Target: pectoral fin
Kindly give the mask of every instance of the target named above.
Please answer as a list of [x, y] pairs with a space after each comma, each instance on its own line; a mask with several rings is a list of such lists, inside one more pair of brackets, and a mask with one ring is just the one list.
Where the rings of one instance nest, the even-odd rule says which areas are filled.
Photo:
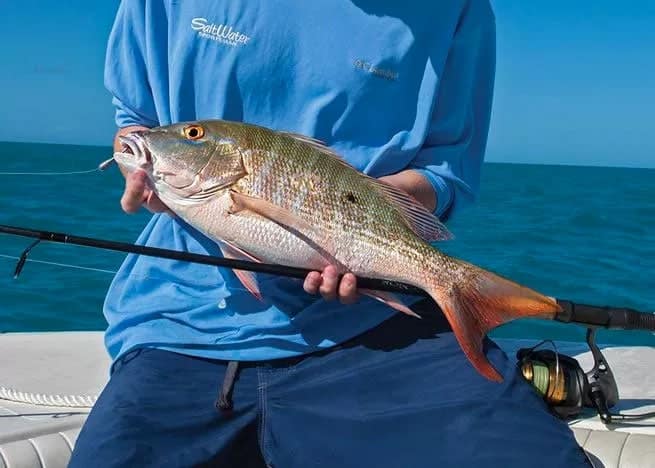
[[243, 210], [249, 210], [274, 222], [293, 234], [306, 243], [326, 260], [327, 264], [332, 264], [342, 271], [346, 271], [348, 269], [331, 254], [333, 244], [329, 237], [315, 228], [300, 217], [281, 207], [262, 199], [246, 195], [232, 190], [230, 193], [233, 201], [233, 205], [229, 212], [233, 214]]

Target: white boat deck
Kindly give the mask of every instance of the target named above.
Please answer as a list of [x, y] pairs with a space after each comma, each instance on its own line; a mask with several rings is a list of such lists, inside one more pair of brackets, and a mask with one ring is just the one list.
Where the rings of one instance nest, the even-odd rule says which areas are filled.
[[[103, 344], [103, 335], [98, 332], [59, 332], [55, 333], [22, 333], [0, 334], [0, 468], [29, 468], [33, 467], [56, 468], [66, 466], [79, 431], [94, 400], [107, 381], [109, 362]], [[588, 412], [584, 418], [571, 422], [578, 442], [585, 448], [598, 467], [655, 468], [655, 417], [638, 425], [606, 427], [593, 412]], [[621, 401], [615, 411], [619, 410], [628, 413], [655, 411], [655, 349], [646, 347], [612, 347], [603, 351], [618, 381]], [[583, 343], [558, 343], [558, 350], [579, 358], [585, 369], [590, 367], [591, 357]], [[497, 340], [508, 353], [514, 354], [516, 349], [535, 344], [518, 340]]]
[[76, 332], [55, 333], [22, 333], [0, 334], [0, 468], [66, 467], [77, 436], [95, 398], [107, 381], [110, 361], [104, 348], [102, 333]]

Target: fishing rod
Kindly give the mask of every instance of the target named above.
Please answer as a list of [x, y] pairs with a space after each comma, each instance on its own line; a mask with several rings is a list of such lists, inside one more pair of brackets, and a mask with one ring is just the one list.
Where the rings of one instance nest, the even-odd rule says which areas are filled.
[[[577, 360], [553, 350], [537, 350], [540, 344], [533, 347], [520, 349], [517, 353], [517, 365], [523, 377], [535, 387], [555, 414], [563, 418], [577, 417], [585, 407], [595, 409], [605, 424], [634, 422], [654, 417], [655, 412], [636, 414], [611, 413], [610, 408], [615, 406], [619, 399], [617, 384], [609, 364], [596, 343], [596, 330], [600, 328], [630, 330], [642, 330], [655, 331], [655, 314], [644, 313], [633, 309], [581, 304], [566, 300], [555, 299], [562, 309], [554, 318], [558, 322], [581, 324], [587, 328], [587, 343], [593, 356], [594, 366], [590, 371], [584, 372]], [[14, 278], [18, 278], [32, 249], [42, 241], [69, 244], [228, 268], [291, 277], [301, 279], [306, 277], [310, 270], [301, 268], [239, 260], [87, 237], [76, 236], [69, 234], [4, 225], [0, 225], [0, 233], [37, 239], [21, 253], [14, 272]], [[362, 288], [430, 297], [425, 291], [412, 285], [384, 279], [357, 278], [358, 286]]]
[[[42, 241], [76, 245], [154, 257], [255, 272], [304, 279], [311, 270], [303, 268], [233, 259], [161, 248], [152, 247], [95, 238], [77, 236], [69, 234], [5, 225], [0, 225], [0, 233], [37, 239], [26, 248], [19, 258], [13, 277], [18, 278], [31, 250]], [[655, 331], [655, 315], [628, 308], [582, 304], [562, 299], [555, 299], [562, 309], [553, 319], [565, 323], [573, 323], [592, 328], [605, 328], [610, 329]], [[424, 290], [405, 283], [384, 279], [357, 277], [357, 283], [359, 288], [430, 297]]]
[[[31, 250], [42, 241], [84, 246], [160, 258], [183, 261], [207, 265], [290, 277], [300, 279], [304, 279], [311, 270], [302, 268], [254, 262], [174, 250], [113, 241], [102, 239], [76, 236], [69, 234], [4, 225], [0, 225], [0, 233], [37, 239], [20, 255], [14, 274], [14, 279], [19, 276]], [[421, 289], [404, 283], [389, 280], [357, 277], [358, 288], [369, 289], [430, 297], [427, 293]]]

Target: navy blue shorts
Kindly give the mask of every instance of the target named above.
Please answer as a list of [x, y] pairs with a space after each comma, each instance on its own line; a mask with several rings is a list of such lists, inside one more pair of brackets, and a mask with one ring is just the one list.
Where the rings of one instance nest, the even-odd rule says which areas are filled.
[[226, 369], [226, 362], [202, 359], [155, 349], [137, 349], [117, 361], [113, 373], [80, 434], [70, 464], [71, 468], [130, 467], [189, 467], [193, 466], [302, 468], [321, 467], [373, 467], [380, 468], [449, 467], [591, 467], [567, 425], [552, 415], [536, 392], [518, 375], [515, 365], [490, 341], [485, 342], [487, 355], [504, 377], [504, 383], [493, 383], [480, 376], [467, 361], [441, 316], [416, 320], [399, 314], [376, 328], [340, 346], [300, 358], [242, 364], [234, 387], [232, 412], [217, 410], [216, 403]]

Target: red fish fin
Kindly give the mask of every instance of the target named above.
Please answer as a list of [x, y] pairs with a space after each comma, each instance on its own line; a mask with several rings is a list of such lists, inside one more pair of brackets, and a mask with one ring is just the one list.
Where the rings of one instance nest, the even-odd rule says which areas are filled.
[[255, 274], [251, 272], [242, 270], [232, 270], [243, 285], [254, 297], [263, 302], [263, 297], [259, 289], [258, 283]]
[[261, 263], [261, 260], [247, 251], [239, 247], [235, 244], [229, 241], [221, 240], [218, 244], [222, 251], [224, 255], [229, 254], [231, 258], [238, 259], [242, 259], [254, 262]]
[[360, 293], [371, 297], [384, 303], [398, 311], [416, 318], [422, 318], [414, 312], [408, 307], [403, 304], [396, 296], [391, 293], [381, 291], [365, 289], [360, 289], [359, 291]]
[[[263, 297], [259, 289], [258, 282], [256, 276], [253, 272], [242, 270], [233, 270], [234, 273], [246, 289], [255, 296], [258, 300], [263, 301]], [[219, 245], [225, 258], [255, 261], [253, 262], [261, 263], [261, 261], [252, 255], [236, 246], [223, 240]]]
[[462, 349], [476, 370], [489, 379], [498, 382], [502, 381], [502, 377], [486, 358], [483, 351], [483, 338], [491, 329], [515, 319], [527, 317], [552, 319], [557, 312], [561, 310], [559, 305], [553, 300], [530, 289], [519, 285], [490, 272], [477, 268], [477, 273], [469, 282], [462, 284], [453, 284], [447, 289], [442, 283], [436, 283], [429, 292], [441, 308], [449, 322]]
[[450, 240], [454, 237], [445, 225], [419, 202], [413, 197], [402, 190], [376, 179], [371, 179], [375, 187], [400, 211], [408, 225], [416, 234], [426, 241], [430, 242], [433, 241]]
[[315, 228], [298, 216], [283, 208], [262, 199], [242, 194], [238, 192], [230, 192], [233, 202], [232, 213], [237, 213], [243, 210], [249, 210], [274, 222], [304, 241], [330, 263], [334, 265], [341, 271], [347, 271], [346, 267], [331, 254], [333, 243], [330, 238]]

